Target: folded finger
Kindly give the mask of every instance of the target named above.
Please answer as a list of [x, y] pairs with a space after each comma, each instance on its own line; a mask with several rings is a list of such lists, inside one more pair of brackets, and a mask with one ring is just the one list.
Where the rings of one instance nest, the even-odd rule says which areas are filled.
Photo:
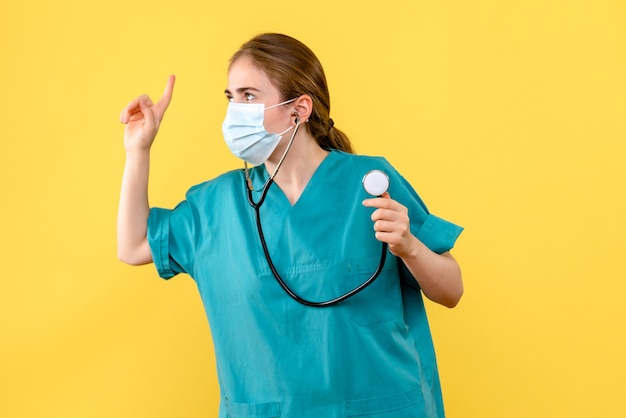
[[122, 111], [120, 119], [122, 123], [127, 124], [130, 120], [132, 115], [141, 112], [141, 108], [140, 103], [144, 102], [144, 106], [149, 105], [147, 106], [152, 106], [152, 102], [147, 95], [141, 95], [128, 103], [126, 107]]
[[378, 232], [391, 232], [395, 229], [392, 228], [394, 227], [393, 222], [386, 220], [379, 220], [374, 223], [374, 230]]
[[377, 221], [384, 220], [394, 221], [400, 218], [397, 212], [391, 209], [381, 208], [378, 209], [372, 213], [371, 218], [373, 221]]

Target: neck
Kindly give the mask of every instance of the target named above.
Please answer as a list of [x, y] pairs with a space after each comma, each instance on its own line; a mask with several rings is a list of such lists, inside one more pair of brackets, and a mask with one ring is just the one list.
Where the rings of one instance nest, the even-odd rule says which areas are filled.
[[[302, 193], [317, 168], [329, 152], [320, 147], [312, 136], [307, 131], [303, 130], [298, 132], [278, 172], [274, 178], [275, 183], [279, 186], [292, 204], [296, 202]], [[273, 173], [278, 163], [285, 152], [290, 136], [286, 136], [265, 164], [268, 172]]]

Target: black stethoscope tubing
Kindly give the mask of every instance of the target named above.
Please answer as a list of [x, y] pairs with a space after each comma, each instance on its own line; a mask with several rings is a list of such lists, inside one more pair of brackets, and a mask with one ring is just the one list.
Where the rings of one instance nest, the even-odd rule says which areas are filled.
[[260, 215], [260, 208], [266, 197], [269, 189], [274, 182], [271, 176], [264, 185], [261, 196], [258, 202], [254, 202], [251, 187], [246, 187], [249, 203], [255, 210], [257, 228], [265, 257], [272, 273], [279, 284], [288, 295], [298, 302], [309, 307], [328, 307], [336, 305], [345, 300], [355, 295], [373, 283], [383, 270], [386, 258], [388, 245], [384, 241], [382, 244], [382, 250], [380, 260], [378, 267], [371, 277], [360, 285], [348, 292], [336, 298], [320, 302], [314, 302], [303, 298], [298, 295], [287, 285], [278, 272], [272, 260], [268, 250], [262, 227]]

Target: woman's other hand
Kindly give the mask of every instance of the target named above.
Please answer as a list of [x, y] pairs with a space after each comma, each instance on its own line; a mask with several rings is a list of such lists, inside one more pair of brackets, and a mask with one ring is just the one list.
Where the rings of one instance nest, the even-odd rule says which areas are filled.
[[364, 200], [364, 205], [377, 208], [372, 214], [371, 218], [374, 223], [375, 236], [379, 241], [387, 243], [392, 254], [402, 258], [408, 255], [411, 249], [413, 237], [410, 230], [410, 221], [408, 215], [408, 209], [404, 206], [391, 198], [387, 191], [381, 197]]
[[127, 106], [122, 110], [120, 117], [121, 123], [125, 124], [124, 139], [124, 144], [126, 151], [141, 150], [145, 150], [150, 149], [155, 138], [164, 115], [172, 98], [175, 76], [170, 74], [163, 95], [155, 105], [147, 95], [142, 95], [129, 102]]

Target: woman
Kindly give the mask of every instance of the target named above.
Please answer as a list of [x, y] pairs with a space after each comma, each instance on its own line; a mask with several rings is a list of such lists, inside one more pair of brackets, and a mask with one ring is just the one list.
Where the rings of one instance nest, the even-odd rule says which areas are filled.
[[[314, 53], [301, 42], [282, 34], [262, 34], [250, 40], [231, 58], [226, 93], [229, 105], [223, 126], [224, 138], [233, 153], [246, 161], [245, 169], [232, 171], [190, 189], [185, 200], [172, 210], [149, 207], [147, 195], [150, 148], [172, 96], [174, 77], [170, 77], [163, 97], [154, 105], [147, 96], [139, 96], [125, 107], [120, 118], [125, 125], [126, 162], [118, 216], [118, 257], [132, 266], [153, 262], [163, 279], [187, 272], [197, 283], [212, 331], [221, 391], [220, 417], [332, 417], [366, 415], [372, 417], [443, 417], [443, 408], [434, 351], [421, 295], [450, 308], [457, 304], [463, 291], [460, 269], [449, 252], [462, 229], [430, 213], [405, 179], [384, 158], [353, 155], [349, 138], [336, 128], [330, 116], [330, 101], [324, 72]], [[378, 197], [370, 197], [359, 185], [368, 170], [382, 170], [389, 178], [389, 190]], [[340, 297], [368, 281], [380, 265], [382, 270], [371, 284], [343, 301]]]

